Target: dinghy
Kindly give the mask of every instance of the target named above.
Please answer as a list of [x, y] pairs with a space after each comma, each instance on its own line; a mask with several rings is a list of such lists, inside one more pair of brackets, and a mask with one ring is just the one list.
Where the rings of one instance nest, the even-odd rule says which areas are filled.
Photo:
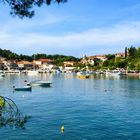
[[21, 87], [17, 87], [13, 86], [14, 90], [17, 91], [31, 91], [32, 89], [32, 87], [28, 85], [27, 86]]

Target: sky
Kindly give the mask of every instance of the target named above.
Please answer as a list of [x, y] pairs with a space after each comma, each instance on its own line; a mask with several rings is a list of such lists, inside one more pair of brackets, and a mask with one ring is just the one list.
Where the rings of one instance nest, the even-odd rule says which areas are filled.
[[81, 57], [85, 55], [89, 56], [103, 54], [108, 54], [120, 52], [124, 52], [125, 47], [136, 46], [140, 46], [140, 0], [68, 0], [68, 2], [64, 4], [59, 5], [55, 3], [49, 6], [44, 5], [43, 7], [39, 8], [35, 7], [35, 16], [29, 20], [28, 18], [20, 19], [17, 17], [13, 17], [9, 14], [10, 12], [8, 5], [0, 4], [0, 43], [0, 48], [4, 49], [8, 49], [19, 54], [25, 54], [30, 55], [35, 53], [56, 54], [72, 55], [77, 57]]

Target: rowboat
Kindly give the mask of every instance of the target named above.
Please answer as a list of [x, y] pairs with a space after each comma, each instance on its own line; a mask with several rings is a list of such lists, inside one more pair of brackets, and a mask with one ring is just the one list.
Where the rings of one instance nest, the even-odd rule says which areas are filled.
[[32, 89], [32, 87], [28, 85], [28, 86], [21, 87], [17, 87], [13, 86], [14, 90], [17, 91], [31, 91]]

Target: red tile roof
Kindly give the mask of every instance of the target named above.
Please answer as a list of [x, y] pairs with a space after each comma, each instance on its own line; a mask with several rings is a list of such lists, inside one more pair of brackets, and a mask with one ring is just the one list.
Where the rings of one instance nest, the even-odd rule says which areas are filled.
[[39, 59], [39, 61], [48, 63], [49, 62], [53, 62], [53, 60], [49, 59]]

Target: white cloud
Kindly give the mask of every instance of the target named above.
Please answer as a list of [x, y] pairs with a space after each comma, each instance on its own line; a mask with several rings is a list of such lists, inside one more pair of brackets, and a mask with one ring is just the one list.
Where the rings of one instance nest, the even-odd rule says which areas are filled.
[[[37, 52], [42, 53], [40, 52], [47, 53], [61, 53], [65, 54], [67, 53], [73, 55], [82, 55], [86, 50], [86, 53], [94, 51], [98, 53], [104, 53], [104, 48], [108, 49], [107, 50], [111, 49], [115, 51], [120, 49], [121, 50], [126, 46], [130, 45], [137, 44], [140, 42], [140, 22], [130, 22], [132, 23], [127, 23], [115, 25], [116, 26], [106, 28], [98, 29], [91, 29], [87, 31], [83, 31], [83, 32], [67, 34], [59, 36], [50, 36], [46, 34], [36, 33], [37, 32], [20, 33], [20, 34], [13, 32], [8, 33], [7, 31], [1, 31], [0, 34], [0, 48], [5, 48], [9, 49], [13, 51], [24, 53], [35, 53]], [[120, 48], [116, 48], [117, 45]]]
[[0, 22], [0, 31], [6, 32], [9, 33], [19, 33], [28, 32], [29, 29], [29, 33], [32, 29], [33, 30], [45, 27], [46, 28], [47, 28], [51, 25], [52, 26], [54, 24], [58, 24], [58, 23], [63, 21], [66, 18], [64, 17], [58, 16], [54, 16], [50, 14], [46, 14], [46, 16], [42, 17], [43, 15], [39, 17], [36, 17], [32, 19], [25, 18], [25, 19], [14, 18], [10, 17], [9, 19], [5, 21], [5, 20]]

